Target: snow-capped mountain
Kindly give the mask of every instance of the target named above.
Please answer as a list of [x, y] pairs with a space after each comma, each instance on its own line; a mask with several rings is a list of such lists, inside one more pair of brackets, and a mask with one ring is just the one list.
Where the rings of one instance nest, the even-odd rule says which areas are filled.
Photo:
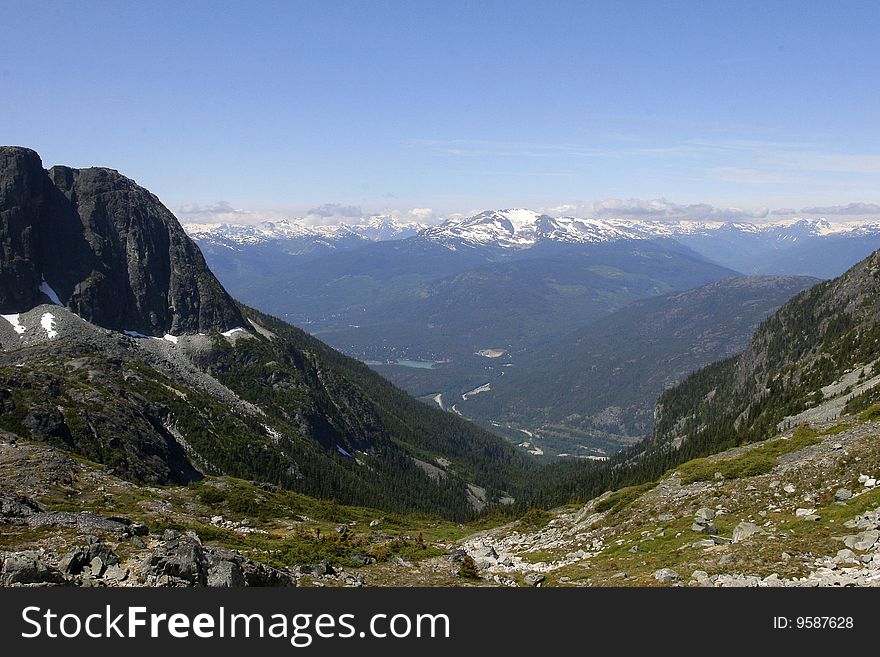
[[426, 227], [424, 224], [413, 222], [406, 222], [388, 215], [379, 215], [370, 216], [358, 222], [344, 226], [350, 231], [370, 241], [384, 241], [408, 238], [414, 236]]
[[300, 242], [332, 248], [342, 242], [356, 242], [383, 241], [410, 237], [418, 233], [425, 226], [415, 223], [407, 223], [386, 215], [374, 215], [350, 224], [328, 225], [309, 225], [301, 219], [266, 221], [255, 224], [202, 224], [194, 223], [184, 224], [185, 231], [200, 244], [209, 244], [231, 248], [287, 242]]
[[543, 241], [590, 244], [641, 239], [683, 239], [700, 237], [725, 239], [734, 236], [750, 236], [781, 243], [794, 242], [800, 239], [839, 236], [859, 236], [880, 235], [880, 222], [832, 222], [822, 218], [789, 218], [759, 223], [685, 220], [681, 221], [637, 220], [625, 218], [594, 218], [554, 217], [527, 209], [486, 210], [471, 217], [453, 219], [421, 231], [421, 236], [453, 249], [457, 246], [493, 246], [518, 249], [529, 248]]
[[438, 226], [425, 229], [420, 234], [423, 238], [442, 243], [453, 250], [457, 244], [473, 246], [496, 246], [504, 248], [527, 248], [545, 240], [567, 243], [597, 243], [639, 238], [635, 235], [601, 220], [585, 220], [568, 217], [556, 218], [527, 209], [508, 209], [496, 211], [486, 211], [471, 217], [450, 220]]

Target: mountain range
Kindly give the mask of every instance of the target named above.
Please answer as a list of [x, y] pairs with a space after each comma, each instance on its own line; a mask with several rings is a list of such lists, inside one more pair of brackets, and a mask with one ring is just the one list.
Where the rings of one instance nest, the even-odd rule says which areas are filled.
[[[697, 220], [651, 220], [626, 218], [598, 218], [556, 217], [526, 209], [487, 210], [472, 216], [451, 218], [433, 226], [398, 221], [388, 216], [376, 215], [349, 225], [317, 226], [298, 221], [264, 222], [256, 225], [186, 224], [185, 229], [202, 245], [218, 244], [234, 250], [245, 245], [313, 242], [336, 250], [353, 248], [366, 242], [417, 237], [443, 245], [450, 249], [483, 247], [512, 250], [522, 250], [549, 243], [578, 244], [596, 244], [630, 240], [675, 240], [713, 261], [745, 274], [811, 275], [823, 279], [839, 275], [856, 261], [868, 255], [880, 232], [880, 220], [859, 218], [851, 221], [831, 221], [825, 218], [786, 216], [755, 223], [741, 221]], [[820, 252], [825, 256], [817, 261], [814, 256]]]
[[[540, 382], [569, 380], [560, 370], [588, 370], [595, 365], [586, 354], [563, 345], [566, 337], [615, 325], [590, 325], [642, 299], [665, 297], [669, 316], [675, 316], [675, 293], [743, 275], [832, 278], [872, 252], [880, 242], [880, 224], [873, 221], [833, 222], [823, 219], [782, 218], [761, 223], [556, 217], [525, 209], [487, 211], [425, 227], [395, 225], [390, 241], [373, 232], [371, 241], [342, 227], [317, 228], [297, 222], [246, 227], [186, 227], [204, 250], [211, 267], [236, 297], [300, 326], [340, 350], [367, 363], [386, 378], [423, 400], [469, 417], [466, 407], [489, 429], [509, 438], [523, 430], [572, 439], [536, 448], [533, 440], [515, 440], [533, 450], [569, 454], [580, 445], [607, 450], [649, 434], [651, 397], [663, 388], [646, 387], [637, 407], [618, 416], [618, 403], [559, 415], [551, 407], [573, 406], [580, 397], [575, 393], [569, 403], [548, 403]], [[744, 321], [730, 324], [729, 345], [690, 363], [692, 369], [744, 347], [756, 320], [786, 299], [781, 289]], [[691, 370], [671, 360], [648, 377], [669, 385]], [[529, 408], [512, 388], [514, 380], [535, 380], [524, 387], [536, 392]], [[501, 418], [491, 416], [504, 405], [505, 389], [518, 410]], [[609, 408], [610, 424], [595, 426], [586, 418]], [[596, 389], [616, 389], [608, 374], [595, 378]], [[639, 331], [620, 324], [614, 328], [624, 335]], [[639, 321], [636, 310], [616, 317]], [[683, 319], [684, 326], [696, 326], [701, 318]], [[751, 300], [748, 293], [733, 305]], [[628, 351], [622, 342], [613, 348]]]

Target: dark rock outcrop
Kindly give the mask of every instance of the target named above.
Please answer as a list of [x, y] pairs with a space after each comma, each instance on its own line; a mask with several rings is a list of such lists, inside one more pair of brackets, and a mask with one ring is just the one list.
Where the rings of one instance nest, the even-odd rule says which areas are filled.
[[263, 587], [296, 586], [296, 581], [289, 573], [254, 561], [234, 552], [220, 548], [204, 547], [198, 537], [191, 533], [184, 534], [168, 529], [162, 537], [162, 542], [142, 564], [140, 570], [139, 581], [148, 586], [177, 587], [231, 587], [256, 586]]
[[62, 584], [64, 580], [60, 572], [48, 562], [44, 551], [28, 550], [17, 552], [0, 552], [0, 586], [6, 587], [15, 585], [24, 586], [41, 586]]
[[102, 168], [75, 169], [57, 166], [46, 172], [37, 153], [26, 148], [0, 147], [0, 313], [23, 312], [38, 304], [52, 301], [53, 292], [61, 303], [87, 321], [113, 330], [130, 330], [151, 335], [176, 334], [229, 329], [245, 324], [238, 308], [208, 268], [197, 246], [190, 240], [172, 213], [151, 193], [114, 170]]

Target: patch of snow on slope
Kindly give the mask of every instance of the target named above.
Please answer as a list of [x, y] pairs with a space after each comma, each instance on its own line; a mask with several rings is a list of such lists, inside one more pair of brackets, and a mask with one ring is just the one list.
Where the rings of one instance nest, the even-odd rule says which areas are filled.
[[244, 331], [245, 330], [241, 327], [238, 327], [231, 329], [222, 333], [223, 336], [227, 337], [231, 337], [235, 333]]
[[4, 319], [11, 324], [13, 329], [17, 334], [21, 335], [25, 333], [25, 328], [20, 322], [20, 314], [12, 314], [8, 315], [2, 315], [3, 319]]
[[49, 340], [54, 338], [59, 334], [55, 328], [55, 318], [53, 314], [47, 312], [42, 315], [40, 321], [41, 325], [47, 333]]
[[46, 281], [45, 277], [42, 277], [42, 281], [39, 287], [39, 291], [46, 295], [50, 300], [54, 304], [60, 306], [64, 306], [63, 305], [58, 296], [52, 287]]
[[343, 448], [341, 446], [337, 445], [337, 449], [340, 454], [347, 457], [351, 458], [352, 456], [350, 453]]
[[178, 337], [170, 334], [164, 334], [163, 339], [174, 344], [178, 344]]

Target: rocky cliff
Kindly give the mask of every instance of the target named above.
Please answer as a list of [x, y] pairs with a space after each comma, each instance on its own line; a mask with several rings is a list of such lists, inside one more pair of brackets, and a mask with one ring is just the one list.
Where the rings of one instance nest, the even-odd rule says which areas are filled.
[[238, 309], [208, 268], [197, 246], [189, 239], [170, 211], [154, 195], [114, 170], [102, 168], [76, 169], [60, 166], [45, 171], [38, 154], [26, 148], [0, 147], [0, 313], [25, 312], [39, 303], [58, 302], [88, 321], [109, 329], [134, 331], [150, 335], [178, 334], [231, 329], [245, 324]]

